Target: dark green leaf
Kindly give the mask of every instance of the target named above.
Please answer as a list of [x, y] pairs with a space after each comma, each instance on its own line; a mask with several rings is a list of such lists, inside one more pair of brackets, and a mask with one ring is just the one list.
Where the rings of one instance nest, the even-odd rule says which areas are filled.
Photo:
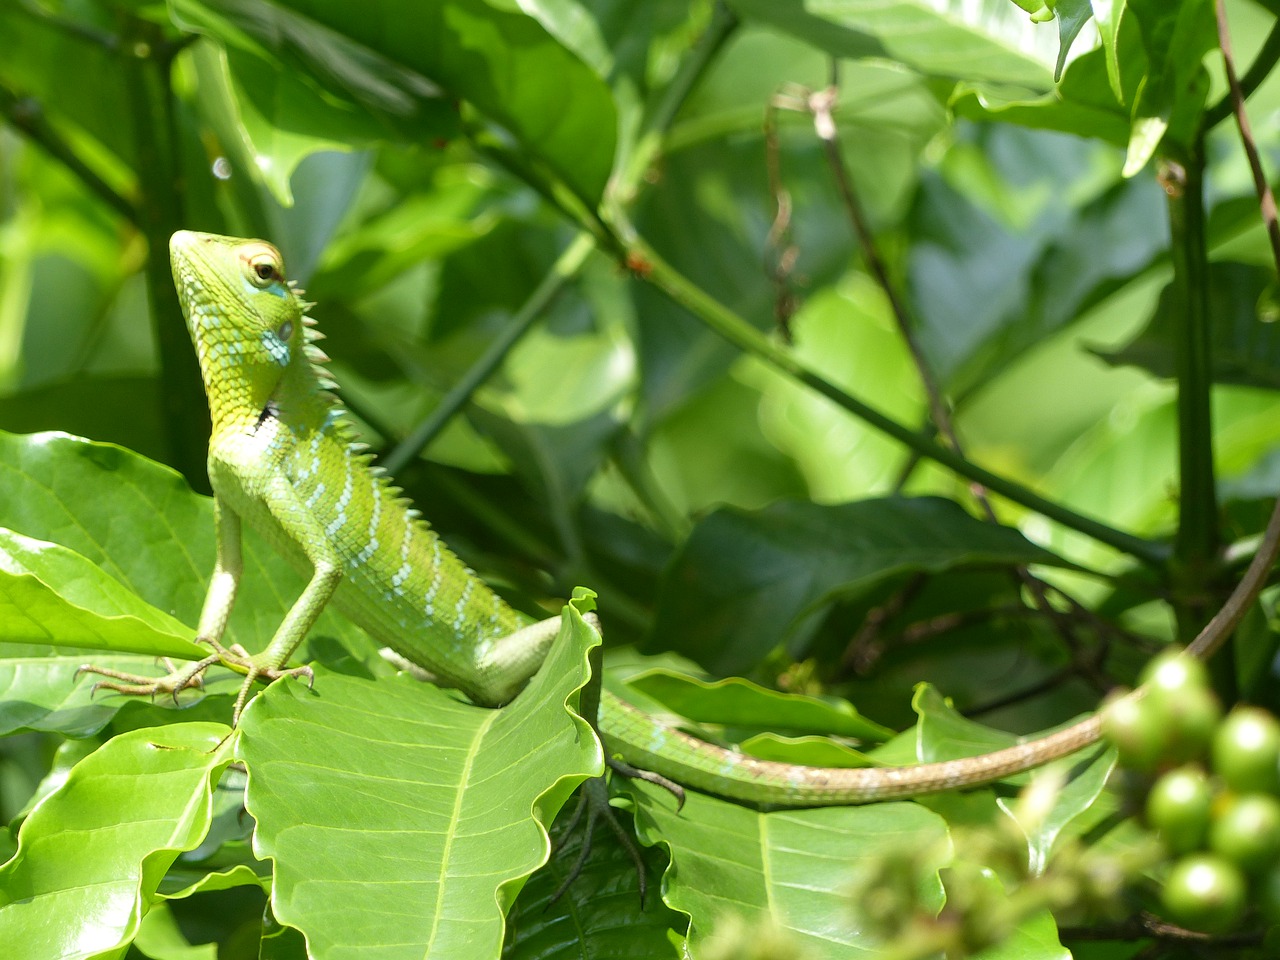
[[[668, 861], [660, 849], [640, 848], [647, 889], [642, 911], [638, 868], [610, 828], [596, 822], [593, 835], [588, 835], [585, 814], [572, 833], [567, 833], [567, 817], [560, 817], [552, 832], [554, 849], [549, 861], [528, 880], [510, 914], [503, 960], [675, 960], [683, 956], [679, 947], [688, 918], [667, 908], [657, 890]], [[590, 842], [590, 851], [581, 872], [555, 902], [550, 899], [564, 883], [581, 854], [584, 842]], [[630, 819], [624, 812], [614, 809], [622, 830], [634, 834]]]
[[[1211, 331], [1212, 378], [1219, 383], [1280, 389], [1280, 326], [1275, 322], [1280, 316], [1274, 303], [1274, 273], [1272, 269], [1236, 262], [1224, 261], [1209, 264], [1208, 290]], [[1178, 324], [1177, 314], [1182, 310], [1171, 282], [1163, 288], [1154, 313], [1147, 327], [1133, 340], [1119, 351], [1094, 351], [1112, 365], [1131, 364], [1147, 370], [1159, 377], [1172, 378], [1175, 374], [1174, 353]]]
[[665, 574], [653, 633], [665, 644], [689, 654], [717, 674], [739, 672], [782, 643], [802, 648], [827, 606], [838, 598], [853, 595], [890, 576], [913, 571], [938, 572], [960, 566], [1055, 562], [1054, 558], [1010, 529], [979, 522], [947, 500], [892, 498], [829, 506], [800, 502], [780, 502], [757, 512], [721, 509], [700, 522]]
[[817, 733], [877, 741], [887, 739], [893, 731], [859, 715], [849, 702], [832, 698], [819, 698], [771, 691], [741, 678], [708, 681], [665, 669], [652, 669], [629, 677], [625, 685], [628, 690], [636, 690], [672, 711], [695, 722], [806, 733]]
[[802, 38], [836, 57], [860, 58], [886, 55], [924, 74], [962, 79], [989, 80], [1047, 90], [1051, 78], [1045, 63], [1025, 51], [1032, 46], [1027, 18], [1005, 0], [985, 0], [977, 4], [953, 4], [944, 9], [922, 0], [894, 0], [888, 3], [870, 3], [865, 0], [836, 0], [820, 4], [778, 3], [768, 0], [731, 0], [730, 6], [745, 18], [759, 19], [780, 30]]
[[600, 196], [613, 161], [618, 121], [607, 87], [579, 60], [554, 41], [534, 19], [478, 0], [425, 5], [406, 0], [377, 0], [357, 8], [308, 0], [262, 3], [245, 0], [180, 0], [181, 18], [229, 44], [244, 46], [248, 37], [291, 62], [304, 64], [313, 77], [324, 77], [331, 92], [337, 87], [360, 108], [380, 110], [386, 116], [412, 119], [419, 137], [433, 137], [440, 128], [434, 118], [425, 124], [415, 115], [421, 98], [435, 99], [440, 88], [475, 105], [485, 115], [511, 131], [529, 152], [547, 162], [562, 180], [592, 202]]
[[1059, 30], [1059, 49], [1054, 71], [1055, 83], [1060, 80], [1070, 49], [1083, 26], [1094, 16], [1090, 0], [1059, 0], [1053, 9]]
[[1083, 312], [1128, 283], [1162, 253], [1167, 242], [1164, 196], [1152, 181], [1124, 181], [1074, 210], [1065, 182], [1084, 182], [1101, 159], [1090, 146], [1066, 138], [993, 131], [988, 135], [1008, 146], [994, 155], [1009, 158], [1001, 175], [1013, 186], [1036, 172], [1055, 170], [1064, 189], [1027, 196], [1032, 204], [1015, 214], [1024, 225], [1014, 229], [995, 211], [984, 210], [941, 178], [927, 178], [916, 206], [917, 238], [911, 253], [909, 275], [910, 291], [921, 322], [919, 338], [936, 374], [962, 396], [1054, 332], [1079, 319]]

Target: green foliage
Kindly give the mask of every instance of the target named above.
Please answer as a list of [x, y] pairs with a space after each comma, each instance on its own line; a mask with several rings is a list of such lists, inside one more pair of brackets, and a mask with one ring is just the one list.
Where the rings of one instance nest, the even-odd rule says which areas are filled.
[[[1265, 522], [1256, 502], [1280, 491], [1274, 267], [1228, 109], [1210, 0], [789, 2], [770, 0], [370, 0], [11, 0], [0, 9], [0, 556], [0, 859], [0, 940], [34, 957], [666, 957], [919, 957], [936, 953], [1035, 960], [1174, 954], [1178, 931], [1141, 925], [1152, 888], [1129, 880], [1163, 870], [1108, 777], [1114, 751], [1087, 752], [992, 787], [862, 808], [763, 811], [692, 793], [683, 808], [650, 783], [614, 781], [611, 801], [642, 842], [647, 898], [624, 844], [599, 824], [581, 876], [553, 901], [585, 841], [557, 814], [601, 759], [576, 709], [594, 636], [572, 604], [548, 666], [509, 707], [484, 711], [389, 668], [357, 624], [327, 610], [306, 645], [316, 684], [286, 681], [259, 695], [235, 733], [226, 728], [239, 678], [224, 671], [173, 703], [94, 693], [83, 663], [150, 676], [158, 656], [187, 659], [215, 551], [198, 383], [169, 282], [165, 236], [177, 227], [272, 239], [313, 300], [345, 399], [377, 454], [398, 463], [397, 480], [460, 555], [524, 610], [549, 616], [582, 584], [598, 593], [611, 689], [712, 739], [764, 758], [852, 766], [972, 757], [1095, 708], [1106, 688], [1132, 683], [1152, 648], [1191, 637], [1222, 603]], [[303, 586], [303, 575], [246, 530], [244, 578], [226, 640], [260, 650]], [[1276, 4], [1227, 3], [1241, 69], [1261, 50], [1247, 93], [1263, 156], [1277, 148], [1280, 89], [1270, 80]], [[1275, 708], [1273, 591], [1247, 615], [1213, 684], [1227, 708], [1247, 694]], [[1120, 744], [1160, 765], [1171, 734], [1217, 721], [1216, 706]], [[1263, 921], [1242, 906], [1223, 943], [1262, 951]], [[925, 380], [937, 382], [964, 451], [953, 456]], [[994, 490], [990, 523], [972, 482]], [[883, 278], [857, 236], [874, 236]]]

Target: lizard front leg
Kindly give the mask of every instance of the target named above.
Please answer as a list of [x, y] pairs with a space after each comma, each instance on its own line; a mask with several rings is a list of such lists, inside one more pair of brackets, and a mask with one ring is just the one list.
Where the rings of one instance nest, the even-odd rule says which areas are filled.
[[224, 657], [237, 659], [247, 654], [240, 648], [229, 650], [221, 645], [221, 640], [233, 607], [243, 567], [241, 551], [241, 522], [238, 514], [215, 494], [213, 503], [216, 539], [215, 568], [203, 603], [195, 641], [213, 646], [215, 652], [207, 657], [179, 668], [166, 658], [162, 661], [170, 672], [159, 678], [128, 673], [89, 664], [80, 667], [76, 673], [90, 673], [111, 678], [94, 684], [93, 690], [108, 689], [125, 695], [152, 696], [163, 693], [172, 695], [176, 701], [180, 690], [201, 687], [203, 674], [209, 666], [224, 661]]
[[252, 655], [238, 645], [224, 646], [221, 640], [233, 606], [242, 569], [239, 515], [219, 496], [214, 495], [217, 536], [217, 560], [202, 610], [196, 640], [213, 646], [214, 654], [160, 678], [148, 678], [87, 665], [80, 670], [112, 678], [95, 684], [95, 690], [104, 688], [131, 695], [174, 694], [186, 688], [200, 686], [203, 672], [211, 665], [220, 664], [245, 675], [233, 712], [233, 723], [237, 723], [255, 683], [260, 679], [273, 680], [283, 676], [311, 676], [311, 667], [283, 668], [335, 591], [342, 575], [340, 560], [318, 521], [312, 516], [288, 480], [281, 475], [269, 482], [262, 499], [284, 532], [301, 547], [314, 569], [307, 585], [277, 629], [270, 643], [260, 654]]

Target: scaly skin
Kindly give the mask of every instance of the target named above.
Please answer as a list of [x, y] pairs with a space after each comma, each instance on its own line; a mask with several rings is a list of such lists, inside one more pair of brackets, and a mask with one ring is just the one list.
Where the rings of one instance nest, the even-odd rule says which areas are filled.
[[[558, 628], [559, 619], [530, 623], [466, 568], [378, 471], [354, 439], [319, 364], [326, 360], [300, 292], [285, 280], [282, 256], [267, 242], [180, 231], [170, 240], [173, 274], [200, 365], [214, 423], [208, 459], [218, 535], [217, 559], [196, 637], [214, 647], [214, 655], [158, 680], [97, 670], [119, 680], [101, 685], [128, 693], [174, 692], [196, 684], [205, 668], [218, 662], [247, 675], [235, 710], [238, 718], [255, 680], [308, 672], [285, 664], [329, 601], [400, 655], [483, 705], [496, 706], [514, 697], [540, 664]], [[597, 724], [609, 750], [636, 765], [700, 790], [752, 803], [791, 806], [859, 803], [905, 797], [995, 780], [1073, 752], [1097, 740], [1100, 726], [1095, 718], [1035, 741], [976, 758], [896, 768], [823, 769], [756, 760], [690, 737], [605, 692]], [[311, 579], [264, 650], [256, 655], [220, 645], [240, 576], [240, 525], [243, 519]]]

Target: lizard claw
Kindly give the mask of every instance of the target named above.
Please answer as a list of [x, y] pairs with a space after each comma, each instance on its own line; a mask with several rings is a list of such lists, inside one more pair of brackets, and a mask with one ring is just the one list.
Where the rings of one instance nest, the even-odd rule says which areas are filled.
[[673, 780], [655, 772], [638, 768], [617, 757], [606, 756], [606, 763], [611, 770], [620, 775], [632, 779], [640, 779], [660, 787], [672, 794], [677, 803], [676, 812], [680, 811], [685, 803], [686, 795], [684, 788]]
[[87, 664], [80, 666], [74, 676], [89, 673], [109, 678], [93, 684], [92, 694], [103, 688], [128, 696], [148, 696], [154, 698], [159, 693], [169, 693], [178, 704], [178, 694], [185, 689], [203, 689], [203, 673], [212, 665], [221, 664], [245, 675], [233, 712], [233, 726], [237, 725], [251, 694], [254, 685], [259, 679], [269, 682], [285, 676], [306, 677], [310, 689], [314, 683], [314, 672], [310, 666], [280, 669], [264, 665], [237, 644], [226, 647], [213, 638], [197, 638], [197, 642], [205, 642], [215, 651], [200, 661], [178, 668], [166, 658], [161, 658], [169, 672], [161, 677], [150, 677]]
[[105, 688], [128, 696], [149, 696], [153, 698], [159, 693], [170, 693], [177, 704], [179, 692], [186, 688], [203, 688], [203, 671], [220, 659], [217, 655], [213, 655], [179, 670], [166, 658], [161, 658], [170, 671], [167, 675], [158, 678], [128, 673], [90, 664], [80, 665], [73, 676], [77, 678], [82, 674], [87, 673], [110, 678], [93, 684], [91, 696]]
[[635, 841], [618, 822], [609, 803], [607, 782], [603, 776], [589, 778], [582, 785], [577, 805], [566, 826], [558, 847], [575, 831], [585, 812], [586, 818], [580, 850], [574, 863], [547, 903], [547, 909], [558, 900], [580, 876], [591, 853], [593, 833], [597, 822], [603, 820], [610, 828], [633, 862], [637, 874], [641, 910], [644, 909], [647, 886], [647, 878], [644, 863]]

